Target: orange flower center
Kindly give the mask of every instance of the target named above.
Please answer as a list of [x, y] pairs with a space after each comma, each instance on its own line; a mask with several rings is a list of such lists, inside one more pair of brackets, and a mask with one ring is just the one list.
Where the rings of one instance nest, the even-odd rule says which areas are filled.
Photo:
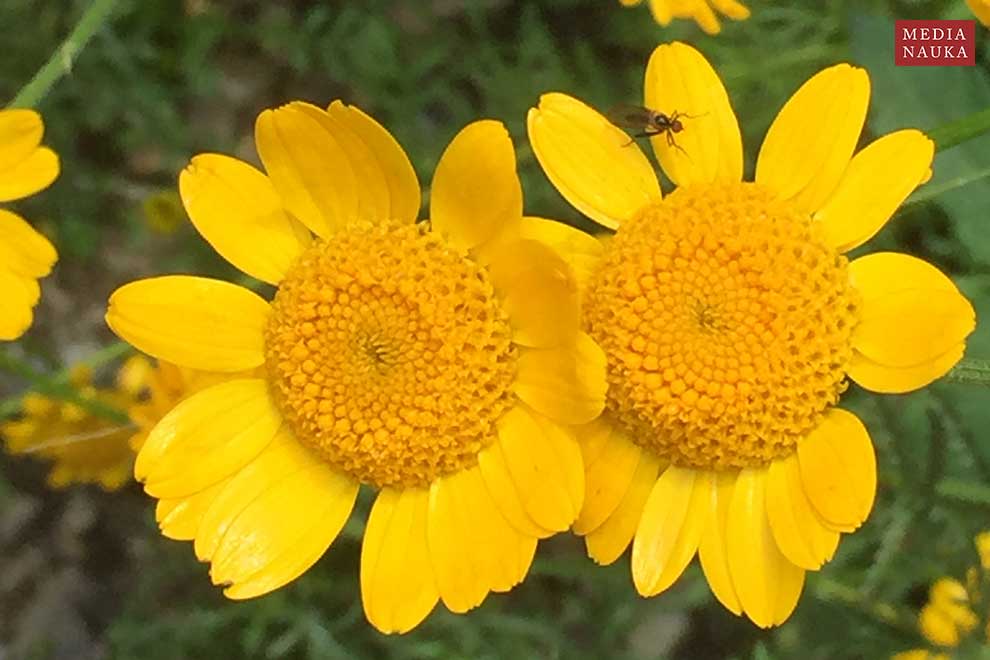
[[484, 269], [417, 224], [398, 227], [372, 227], [347, 231], [314, 245], [298, 259], [279, 286], [266, 334], [266, 364], [280, 408], [299, 440], [331, 464], [362, 482], [378, 486], [424, 487], [438, 477], [474, 465], [477, 453], [495, 439], [495, 422], [512, 400], [508, 389], [516, 373], [516, 355], [509, 326]]
[[787, 202], [775, 200], [770, 191], [754, 183], [721, 183], [686, 187], [647, 207], [618, 231], [590, 284], [584, 311], [588, 330], [608, 354], [609, 409], [637, 441], [677, 465], [709, 469], [743, 468], [762, 465], [793, 450], [795, 443], [817, 425], [826, 409], [835, 404], [845, 388], [845, 366], [851, 356], [851, 334], [857, 319], [858, 298], [848, 279], [847, 260], [826, 244], [813, 220]]

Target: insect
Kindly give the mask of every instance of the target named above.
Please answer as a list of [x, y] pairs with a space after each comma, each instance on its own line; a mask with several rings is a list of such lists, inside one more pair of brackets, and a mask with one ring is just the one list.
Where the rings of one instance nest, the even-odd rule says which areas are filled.
[[683, 131], [685, 127], [680, 119], [693, 119], [704, 115], [689, 115], [675, 110], [671, 115], [645, 107], [632, 105], [620, 104], [609, 111], [607, 116], [610, 122], [620, 127], [639, 129], [638, 133], [633, 137], [650, 137], [663, 134], [669, 146], [673, 147], [688, 155], [676, 142], [674, 135]]

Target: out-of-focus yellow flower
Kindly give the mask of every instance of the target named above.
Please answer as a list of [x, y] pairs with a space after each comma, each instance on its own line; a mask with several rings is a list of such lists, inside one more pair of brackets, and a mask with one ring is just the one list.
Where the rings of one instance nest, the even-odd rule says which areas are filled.
[[142, 204], [142, 208], [146, 224], [153, 232], [165, 235], [175, 233], [187, 219], [179, 195], [174, 191], [161, 191], [147, 197]]
[[[721, 26], [716, 12], [734, 20], [746, 20], [750, 15], [750, 11], [746, 6], [736, 0], [649, 0], [650, 10], [654, 18], [660, 25], [665, 27], [670, 24], [673, 19], [690, 19], [695, 21], [706, 33], [714, 35], [720, 32]], [[620, 0], [621, 4], [628, 7], [641, 4], [642, 0]]]
[[981, 568], [985, 571], [990, 571], [990, 531], [984, 531], [977, 535], [974, 540], [980, 559]]
[[969, 597], [965, 588], [959, 581], [943, 576], [931, 586], [928, 602], [919, 615], [919, 627], [923, 635], [936, 646], [957, 647], [962, 637], [971, 632], [977, 625], [979, 621], [977, 616], [969, 606]]
[[983, 25], [990, 26], [990, 0], [966, 0], [967, 4], [976, 17]]
[[[62, 488], [79, 483], [95, 483], [107, 490], [119, 489], [130, 480], [134, 457], [129, 442], [133, 427], [96, 415], [78, 404], [61, 401], [36, 393], [28, 393], [23, 399], [20, 419], [0, 424], [0, 435], [4, 440], [6, 449], [10, 454], [31, 455], [52, 461], [47, 480], [53, 488]], [[90, 369], [76, 366], [70, 379], [82, 397], [123, 411], [136, 402], [140, 390], [120, 386], [110, 389], [97, 388], [92, 385]]]
[[950, 660], [950, 656], [944, 653], [938, 652], [932, 652], [926, 649], [916, 649], [899, 653], [892, 656], [892, 660]]
[[[0, 301], [0, 340], [13, 340], [22, 335], [33, 322], [33, 309], [40, 297], [40, 289], [37, 280], [47, 275], [58, 258], [53, 245], [17, 214], [0, 208]], [[41, 116], [33, 110], [0, 110], [0, 203], [18, 200], [38, 192], [49, 186], [59, 175], [59, 160], [54, 151], [41, 145], [44, 129]]]

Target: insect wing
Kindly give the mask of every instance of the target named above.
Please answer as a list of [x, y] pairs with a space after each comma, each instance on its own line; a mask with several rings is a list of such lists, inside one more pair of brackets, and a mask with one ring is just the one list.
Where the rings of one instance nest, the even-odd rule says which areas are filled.
[[655, 129], [654, 120], [654, 112], [645, 107], [625, 104], [619, 104], [610, 109], [606, 114], [607, 119], [616, 126], [627, 128], [636, 129], [642, 131]]

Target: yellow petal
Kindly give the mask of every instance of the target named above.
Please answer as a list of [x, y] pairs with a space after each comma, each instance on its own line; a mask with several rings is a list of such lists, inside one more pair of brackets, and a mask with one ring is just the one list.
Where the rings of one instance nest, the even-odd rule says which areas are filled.
[[57, 258], [55, 249], [48, 239], [34, 229], [24, 220], [15, 214], [0, 208], [0, 261], [3, 268], [23, 276], [34, 278], [43, 277], [49, 273]]
[[638, 592], [644, 596], [656, 595], [670, 587], [682, 573], [697, 550], [709, 512], [713, 474], [709, 472], [670, 466], [662, 473], [653, 488], [643, 510], [633, 543], [632, 558], [632, 574]]
[[12, 167], [0, 172], [0, 202], [12, 201], [26, 197], [47, 188], [58, 176], [60, 169], [59, 159], [55, 152], [45, 147], [39, 147], [26, 158]]
[[943, 354], [923, 364], [910, 367], [890, 367], [873, 361], [856, 351], [846, 368], [848, 376], [863, 388], [880, 393], [905, 393], [921, 388], [943, 376], [962, 359], [965, 349], [965, 343], [960, 343], [950, 349]]
[[378, 122], [355, 106], [346, 105], [339, 101], [334, 101], [328, 108], [329, 115], [338, 122], [348, 128], [364, 142], [376, 159], [388, 190], [390, 219], [403, 223], [412, 223], [416, 221], [421, 203], [421, 194], [418, 179], [406, 153], [392, 135]]
[[302, 450], [299, 469], [269, 487], [244, 507], [230, 523], [213, 556], [210, 574], [214, 584], [228, 585], [223, 594], [230, 598], [243, 599], [263, 595], [292, 581], [313, 565], [325, 552], [343, 527], [352, 510], [359, 486], [357, 482]]
[[985, 26], [990, 26], [990, 3], [985, 0], [966, 0], [967, 5], [981, 23]]
[[44, 131], [44, 126], [40, 114], [33, 110], [27, 109], [12, 109], [8, 110], [0, 110], [0, 179], [3, 172], [13, 167], [31, 155], [40, 145]]
[[525, 346], [542, 347], [560, 346], [575, 341], [579, 326], [580, 305], [578, 288], [571, 269], [563, 259], [548, 246], [532, 240], [521, 240], [505, 244], [492, 254], [490, 272], [494, 286], [514, 332], [514, 341]]
[[632, 540], [640, 521], [644, 506], [657, 480], [661, 467], [661, 461], [652, 452], [643, 451], [629, 487], [615, 511], [596, 529], [586, 536], [586, 546], [588, 554], [595, 562], [601, 565], [611, 564], [620, 557]]
[[848, 165], [863, 127], [870, 95], [870, 82], [865, 70], [841, 64], [826, 69], [809, 79], [786, 103], [769, 129], [759, 154], [756, 170], [756, 182], [773, 188], [782, 199], [792, 199], [801, 209], [811, 212], [818, 210], [835, 189]]
[[[645, 106], [653, 110], [662, 112], [673, 119], [677, 115], [683, 126], [683, 131], [672, 135], [663, 134], [653, 137], [651, 142], [658, 159], [668, 177], [679, 186], [695, 183], [710, 183], [716, 181], [740, 181], [742, 177], [743, 157], [740, 129], [726, 91], [716, 72], [702, 54], [688, 44], [676, 43], [659, 45], [650, 57], [645, 77]], [[669, 144], [669, 138], [676, 141], [676, 147]]]
[[164, 276], [135, 281], [117, 289], [110, 297], [106, 320], [111, 329], [119, 336], [146, 354], [187, 367], [209, 371], [234, 372], [256, 368], [264, 362], [263, 333], [270, 311], [269, 304], [258, 295], [242, 287], [223, 281], [191, 276]]
[[189, 496], [233, 474], [253, 459], [271, 442], [282, 422], [281, 415], [269, 397], [266, 381], [259, 379], [238, 379], [225, 382], [206, 389], [182, 401], [154, 427], [138, 455], [135, 465], [135, 478], [144, 482], [147, 493], [159, 498], [172, 498]]
[[750, 17], [750, 12], [748, 8], [736, 0], [709, 0], [715, 9], [726, 16], [734, 20], [744, 20]]
[[506, 591], [519, 582], [528, 570], [532, 557], [531, 547], [535, 551], [535, 538], [529, 536], [529, 543], [514, 529], [496, 509], [483, 480], [479, 467], [475, 467], [436, 480], [431, 486], [430, 492], [427, 533], [432, 563], [441, 598], [450, 611], [461, 613], [479, 605], [490, 590]]
[[708, 504], [708, 517], [699, 544], [698, 553], [703, 572], [712, 592], [723, 606], [738, 616], [742, 613], [742, 607], [731, 577], [727, 555], [727, 529], [729, 509], [737, 475], [735, 471], [722, 471], [715, 473], [711, 486], [710, 498]]
[[882, 228], [901, 204], [923, 180], [928, 172], [934, 155], [934, 142], [918, 130], [902, 130], [887, 135], [873, 142], [853, 157], [837, 188], [814, 216], [821, 224], [828, 242], [840, 252], [846, 252], [865, 243]]
[[775, 541], [782, 554], [792, 563], [807, 570], [817, 570], [833, 556], [839, 540], [839, 533], [828, 528], [820, 521], [805, 493], [801, 478], [797, 456], [792, 455], [774, 460], [769, 467], [767, 481], [767, 510]]
[[[573, 532], [582, 535], [588, 534], [599, 528], [615, 511], [630, 487], [643, 450], [613, 423], [600, 419], [577, 431], [580, 439], [585, 466], [585, 490], [584, 503], [579, 516], [573, 526]], [[590, 456], [589, 446], [597, 446], [597, 450]]]
[[497, 508], [514, 529], [520, 533], [533, 538], [547, 538], [555, 532], [537, 524], [525, 508], [500, 444], [496, 442], [478, 453], [479, 469], [487, 489]]
[[781, 623], [788, 617], [795, 606], [803, 584], [804, 571], [787, 560], [778, 550], [769, 523], [765, 504], [766, 492], [766, 468], [750, 468], [739, 472], [729, 507], [727, 526], [727, 555], [732, 581], [744, 612], [756, 625], [765, 628]]
[[575, 98], [559, 93], [542, 95], [538, 108], [530, 109], [528, 116], [528, 133], [532, 148], [547, 176], [564, 198], [581, 212], [602, 225], [614, 229], [649, 203], [661, 198], [659, 183], [651, 164], [639, 148], [625, 132], [610, 123], [604, 116]]
[[0, 309], [0, 340], [7, 341], [17, 339], [29, 328], [33, 320], [33, 309], [40, 297], [40, 289], [36, 281], [32, 278], [19, 275], [0, 269], [0, 297], [3, 301], [3, 305]]
[[225, 479], [190, 496], [159, 500], [156, 509], [156, 519], [162, 534], [168, 538], [176, 540], [195, 540], [201, 522], [207, 510], [221, 490], [229, 483], [229, 479]]
[[859, 354], [876, 363], [895, 368], [912, 367], [932, 362], [963, 341], [975, 329], [975, 313], [972, 306], [949, 279], [934, 267], [917, 258], [895, 253], [877, 253], [860, 258], [850, 264], [850, 278], [863, 297], [860, 320], [853, 332], [852, 344]]
[[306, 103], [294, 102], [274, 110], [265, 110], [257, 119], [255, 130], [257, 150], [268, 174], [286, 209], [318, 236], [326, 238], [359, 218], [362, 187], [368, 182], [360, 181], [343, 146], [330, 131], [320, 117], [321, 109]]
[[217, 154], [202, 154], [195, 157], [179, 176], [179, 188], [184, 206], [196, 228], [221, 256], [243, 272], [265, 282], [277, 284], [290, 266], [311, 241], [309, 232], [283, 210], [281, 201], [268, 178], [255, 168], [237, 159]]
[[[584, 492], [584, 477], [580, 449], [575, 439], [558, 426], [521, 406], [517, 406], [504, 413], [497, 423], [498, 444], [522, 508], [538, 527], [555, 532], [564, 531], [574, 522], [581, 508]], [[482, 462], [483, 473], [486, 467]]]
[[865, 427], [853, 413], [834, 408], [828, 412], [820, 425], [805, 438], [799, 441], [797, 454], [801, 478], [805, 492], [814, 509], [829, 526], [840, 531], [856, 529], [867, 518], [872, 507], [876, 490], [876, 461], [872, 442]]
[[521, 185], [516, 172], [516, 158], [511, 140], [504, 126], [499, 121], [485, 120], [470, 124], [457, 134], [444, 152], [436, 168], [430, 193], [430, 216], [433, 228], [460, 249], [470, 249], [483, 244], [495, 236], [507, 225], [518, 225], [522, 216], [523, 201]]
[[524, 402], [542, 414], [554, 420], [569, 424], [584, 424], [594, 419], [603, 411], [607, 386], [605, 378], [606, 358], [604, 352], [590, 336], [581, 331], [572, 344], [549, 349], [520, 349], [516, 378], [511, 388]]
[[428, 615], [437, 602], [439, 595], [430, 560], [427, 537], [427, 514], [429, 503], [429, 491], [425, 489], [409, 489], [399, 490], [385, 488], [379, 494], [371, 510], [365, 532], [361, 554], [361, 589], [363, 606], [368, 621], [383, 633], [404, 633], [416, 626]]
[[525, 240], [535, 240], [550, 247], [569, 264], [580, 291], [586, 290], [591, 275], [598, 264], [604, 251], [604, 247], [598, 239], [582, 231], [561, 222], [537, 217], [525, 216], [522, 221], [520, 237]]

